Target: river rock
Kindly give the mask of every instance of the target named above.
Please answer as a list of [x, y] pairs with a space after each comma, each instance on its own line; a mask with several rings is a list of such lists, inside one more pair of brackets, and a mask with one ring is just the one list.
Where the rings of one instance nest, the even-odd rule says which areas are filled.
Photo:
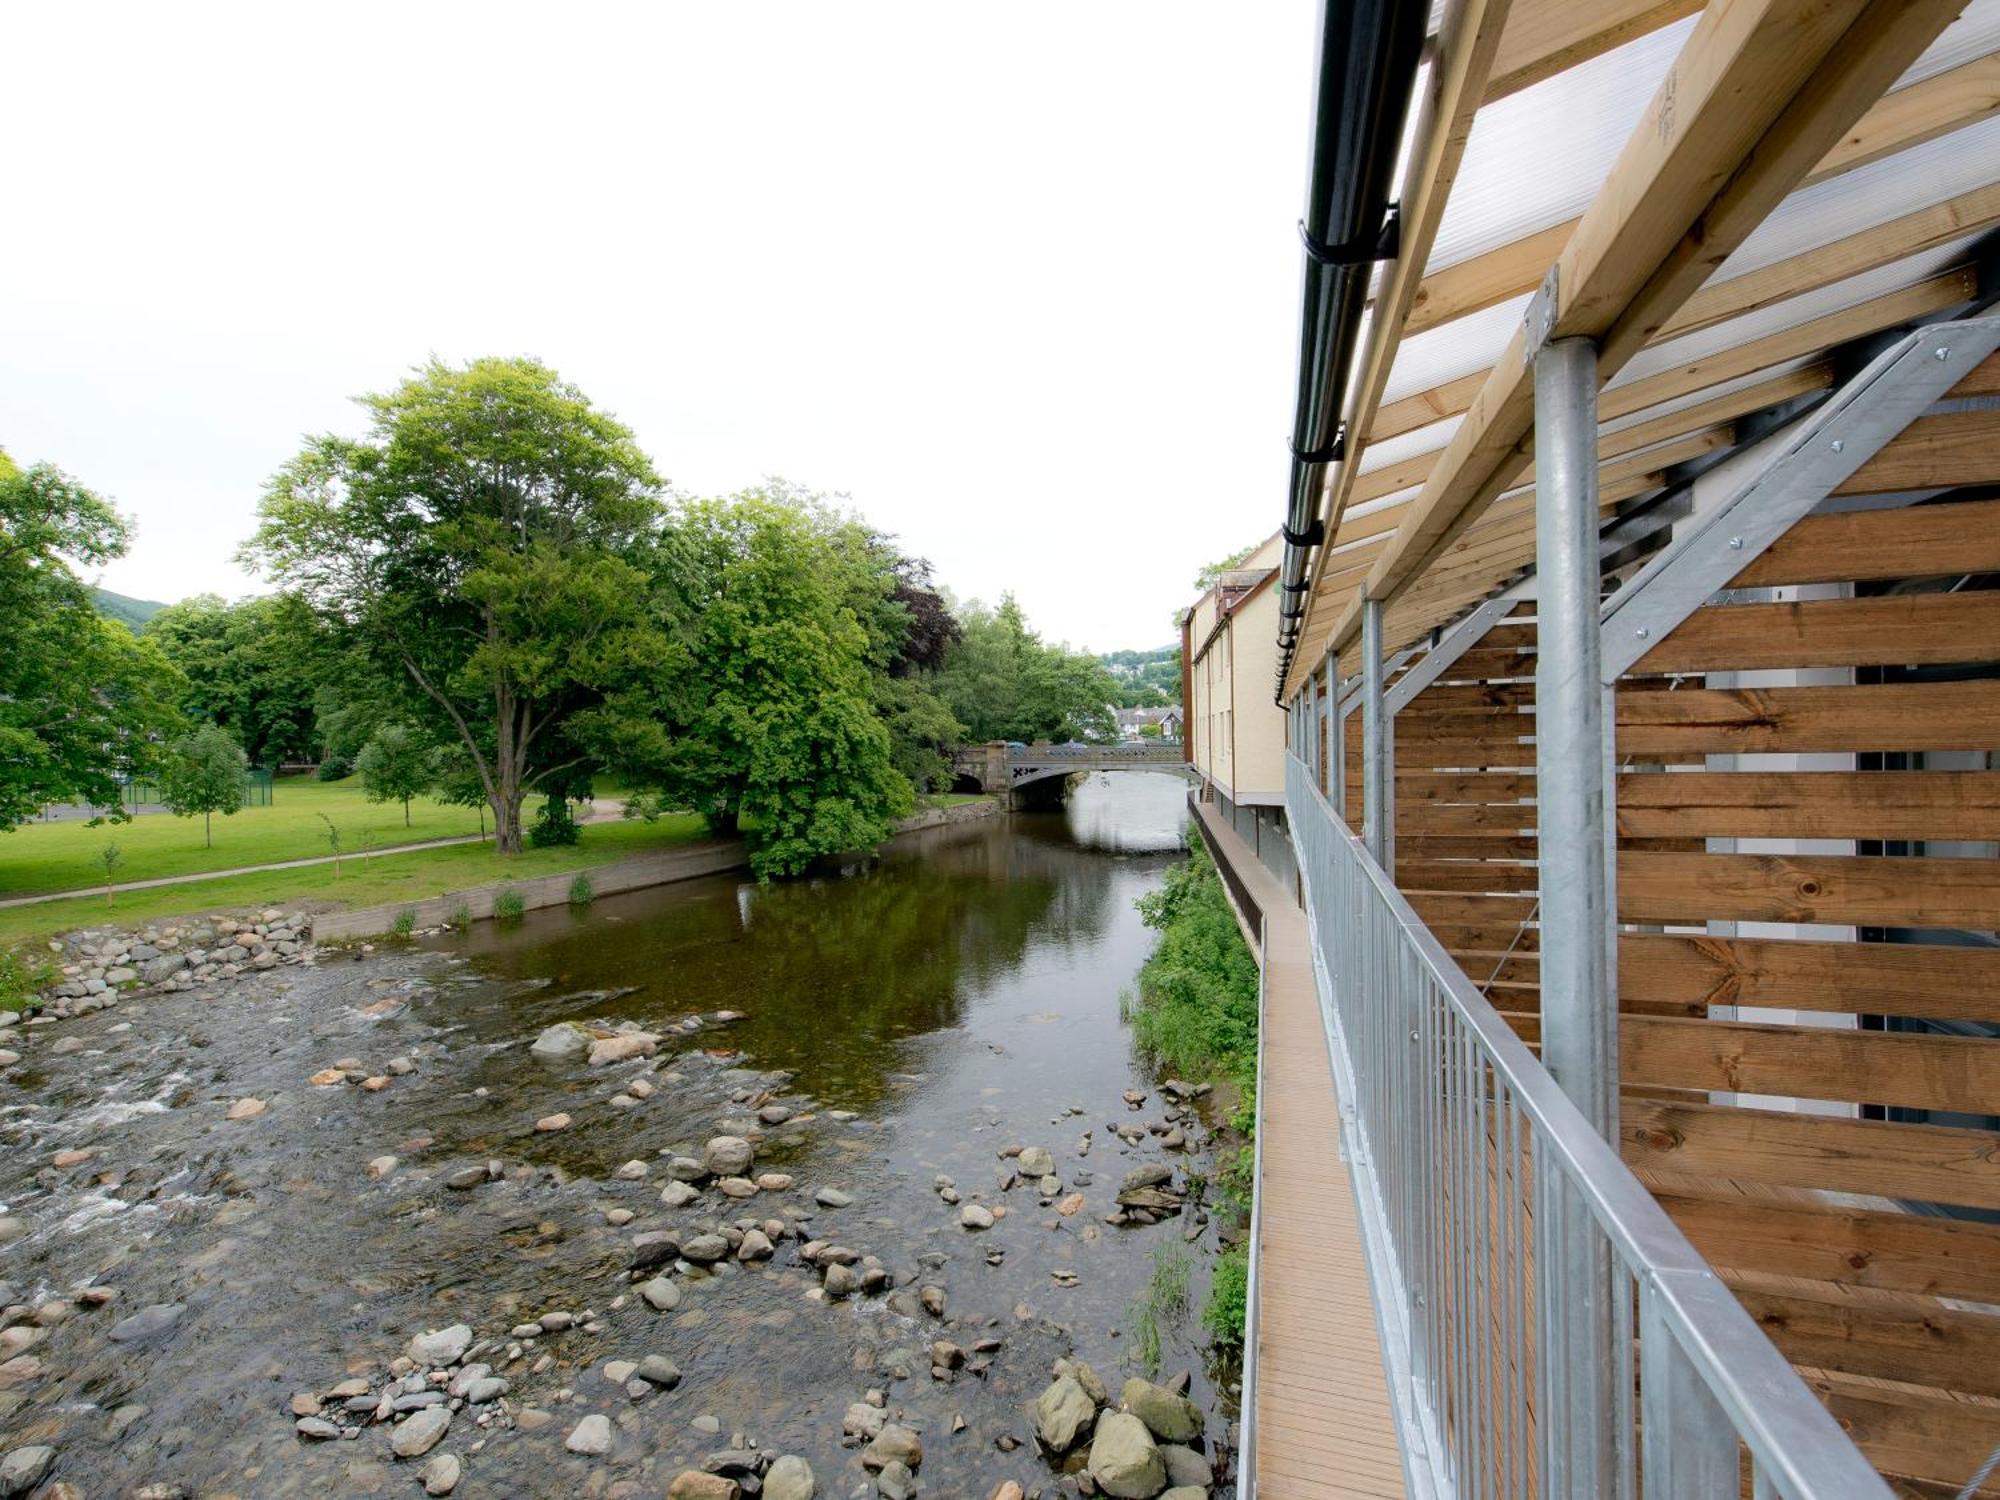
[[884, 1500], [912, 1500], [917, 1492], [917, 1481], [912, 1471], [900, 1462], [893, 1461], [884, 1465], [877, 1477], [877, 1490]]
[[734, 1480], [722, 1475], [711, 1474], [698, 1470], [687, 1470], [675, 1477], [667, 1489], [667, 1500], [739, 1500], [741, 1490]]
[[452, 1415], [447, 1406], [435, 1405], [418, 1410], [395, 1429], [391, 1436], [391, 1449], [397, 1458], [412, 1458], [422, 1456], [442, 1440], [451, 1423]]
[[661, 1355], [651, 1354], [640, 1359], [636, 1373], [638, 1378], [660, 1389], [672, 1389], [678, 1385], [681, 1379], [681, 1371], [673, 1361]]
[[736, 1254], [738, 1261], [746, 1263], [771, 1259], [774, 1253], [774, 1247], [770, 1239], [760, 1230], [753, 1229], [746, 1232]]
[[801, 1456], [787, 1454], [777, 1458], [764, 1476], [762, 1493], [766, 1500], [814, 1500], [816, 1493], [816, 1480], [810, 1467]]
[[593, 1413], [581, 1419], [565, 1440], [564, 1448], [573, 1453], [594, 1456], [608, 1452], [611, 1446], [612, 1434], [608, 1417], [600, 1413]]
[[923, 1455], [921, 1440], [914, 1431], [896, 1424], [885, 1424], [860, 1455], [864, 1467], [879, 1470], [891, 1463], [900, 1463], [913, 1470], [921, 1466]]
[[1024, 1493], [1019, 1483], [1008, 1479], [995, 1486], [989, 1493], [987, 1500], [1025, 1500]]
[[723, 1260], [729, 1253], [728, 1240], [719, 1234], [702, 1234], [687, 1240], [681, 1247], [680, 1253], [683, 1258], [696, 1264], [711, 1264]]
[[55, 1448], [45, 1445], [35, 1445], [12, 1449], [0, 1458], [0, 1495], [12, 1497], [26, 1494], [38, 1484], [52, 1466], [56, 1453]]
[[1209, 1489], [1204, 1486], [1190, 1486], [1174, 1486], [1162, 1493], [1156, 1500], [1209, 1500]]
[[853, 1200], [850, 1194], [833, 1187], [822, 1187], [815, 1195], [815, 1202], [823, 1207], [839, 1209], [850, 1206]]
[[109, 1337], [115, 1342], [138, 1342], [165, 1335], [177, 1325], [185, 1309], [182, 1304], [157, 1304], [145, 1308], [115, 1324], [110, 1330]]
[[1031, 1146], [1023, 1149], [1018, 1158], [1018, 1170], [1023, 1177], [1037, 1178], [1054, 1173], [1053, 1154], [1045, 1147]]
[[462, 1463], [458, 1456], [450, 1453], [443, 1453], [434, 1457], [422, 1472], [421, 1477], [426, 1495], [435, 1497], [449, 1495], [459, 1483], [462, 1475]]
[[1159, 1449], [1166, 1471], [1170, 1494], [1174, 1488], [1192, 1488], [1204, 1496], [1213, 1481], [1212, 1469], [1207, 1460], [1191, 1447], [1175, 1444], [1160, 1444]]
[[683, 1207], [699, 1198], [699, 1191], [688, 1182], [680, 1180], [674, 1180], [669, 1182], [660, 1194], [660, 1202], [670, 1208]]
[[341, 1428], [333, 1422], [316, 1416], [306, 1416], [295, 1421], [295, 1432], [300, 1438], [313, 1441], [326, 1441], [338, 1439], [341, 1435]]
[[237, 1100], [228, 1107], [225, 1118], [232, 1121], [252, 1119], [264, 1113], [268, 1107], [266, 1101], [251, 1096]]
[[754, 1159], [754, 1149], [749, 1141], [739, 1136], [723, 1135], [710, 1139], [704, 1147], [703, 1165], [710, 1174], [723, 1177], [739, 1177], [746, 1171]]
[[1166, 1471], [1152, 1434], [1138, 1417], [1124, 1412], [1106, 1412], [1097, 1422], [1088, 1460], [1088, 1472], [1101, 1491], [1120, 1500], [1149, 1500], [1165, 1487]]
[[759, 1190], [757, 1184], [750, 1179], [742, 1177], [724, 1177], [718, 1179], [715, 1184], [717, 1191], [730, 1198], [741, 1200], [756, 1196]]
[[860, 1277], [850, 1266], [842, 1264], [830, 1264], [825, 1269], [823, 1287], [828, 1296], [838, 1298], [851, 1296], [860, 1289]]
[[589, 1066], [598, 1067], [642, 1056], [650, 1056], [657, 1050], [659, 1039], [658, 1035], [642, 1032], [629, 1032], [598, 1040], [591, 1046], [587, 1061]]
[[848, 1406], [844, 1415], [842, 1429], [844, 1435], [870, 1440], [879, 1435], [887, 1421], [886, 1410], [866, 1402], [854, 1402]]
[[1067, 1453], [1081, 1435], [1089, 1429], [1096, 1415], [1096, 1407], [1090, 1396], [1071, 1375], [1062, 1375], [1044, 1390], [1035, 1402], [1037, 1434], [1046, 1450], [1058, 1457]]
[[993, 1213], [980, 1204], [966, 1204], [960, 1209], [959, 1220], [962, 1226], [968, 1230], [983, 1230], [991, 1228], [995, 1222]]
[[1166, 1442], [1183, 1443], [1200, 1435], [1205, 1425], [1203, 1414], [1193, 1402], [1161, 1386], [1134, 1376], [1125, 1382], [1121, 1394], [1125, 1410], [1140, 1419], [1156, 1438]]
[[545, 1059], [564, 1060], [583, 1055], [592, 1048], [592, 1039], [585, 1031], [571, 1023], [558, 1023], [545, 1029], [530, 1047], [531, 1054]]
[[406, 1354], [413, 1364], [428, 1368], [449, 1366], [456, 1363], [462, 1357], [473, 1341], [473, 1331], [466, 1324], [455, 1324], [441, 1330], [430, 1331], [412, 1338], [406, 1349]]
[[573, 1122], [570, 1114], [563, 1112], [557, 1112], [537, 1120], [534, 1126], [535, 1132], [550, 1133], [567, 1129]]
[[679, 1285], [666, 1277], [654, 1277], [639, 1287], [640, 1296], [659, 1313], [673, 1311], [680, 1303], [682, 1294]]

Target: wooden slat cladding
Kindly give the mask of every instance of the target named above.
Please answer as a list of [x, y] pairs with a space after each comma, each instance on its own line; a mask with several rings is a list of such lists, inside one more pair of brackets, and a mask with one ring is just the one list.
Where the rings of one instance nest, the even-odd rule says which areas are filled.
[[[1994, 1444], [1996, 1427], [2000, 1425], [2000, 1406], [1980, 1404], [1963, 1397], [1890, 1386], [1866, 1379], [1808, 1370], [1805, 1378], [1856, 1444], [1886, 1476], [1923, 1482], [1922, 1487], [1902, 1493], [1951, 1496], [1981, 1466]], [[1990, 1483], [1978, 1493], [1989, 1497], [1996, 1492]]]
[[1618, 960], [1621, 1002], [1679, 1009], [1698, 1016], [1710, 1005], [1742, 1005], [1835, 1012], [2000, 1022], [2000, 949], [1631, 933], [1619, 937]]
[[1619, 1026], [1621, 1078], [1630, 1083], [1978, 1113], [2000, 1101], [2000, 1040], [1824, 1027], [1627, 1016]]
[[1891, 1291], [2000, 1303], [2000, 1225], [1816, 1203], [1771, 1202], [1734, 1192], [1695, 1194], [1669, 1189], [1655, 1195], [1694, 1244], [1718, 1269], [1773, 1274]]
[[1729, 753], [1989, 750], [2000, 746], [2000, 680], [1950, 683], [1948, 693], [1931, 684], [1713, 689], [1684, 688], [1670, 693], [1618, 693], [1616, 701], [1616, 748], [1621, 757], [1677, 759]]
[[[1745, 588], [1829, 582], [1915, 579], [2000, 571], [2000, 502], [1964, 502], [1910, 506], [1897, 509], [1841, 512], [1806, 517], [1731, 580], [1730, 588]], [[2000, 461], [1989, 460], [1988, 472], [2000, 471]]]
[[2000, 860], [1761, 854], [1622, 852], [1618, 860], [1617, 891], [1620, 918], [1632, 922], [1685, 923], [1716, 919], [1784, 923], [1821, 923], [1985, 930], [2000, 928]]
[[1865, 1120], [1830, 1115], [1628, 1099], [1623, 1103], [1622, 1150], [1633, 1168], [1991, 1209], [2000, 1208], [2000, 1136], [1982, 1130]]
[[1688, 672], [1804, 667], [1947, 665], [2000, 660], [2000, 592], [1977, 591], [1708, 607], [1698, 611], [1636, 664], [1639, 672]]
[[1700, 775], [1626, 774], [1618, 780], [1616, 814], [1619, 834], [1636, 837], [1775, 837], [1892, 840], [2000, 840], [2000, 772], [1824, 772], [1712, 772]]
[[1928, 416], [1914, 422], [1876, 454], [1834, 492], [1841, 495], [1890, 493], [1981, 484], [1993, 478], [1996, 469], [1995, 446], [2000, 440], [2000, 410], [1971, 410]]

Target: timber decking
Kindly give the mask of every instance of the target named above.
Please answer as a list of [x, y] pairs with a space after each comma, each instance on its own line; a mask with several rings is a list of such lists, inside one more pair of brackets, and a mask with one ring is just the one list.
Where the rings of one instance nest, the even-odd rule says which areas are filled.
[[1259, 1328], [1256, 1362], [1255, 1493], [1264, 1500], [1319, 1500], [1323, 1497], [1401, 1497], [1403, 1476], [1352, 1184], [1339, 1144], [1339, 1111], [1312, 971], [1305, 918], [1294, 899], [1211, 806], [1196, 808], [1211, 847], [1228, 863], [1263, 915], [1265, 984], [1261, 1129]]

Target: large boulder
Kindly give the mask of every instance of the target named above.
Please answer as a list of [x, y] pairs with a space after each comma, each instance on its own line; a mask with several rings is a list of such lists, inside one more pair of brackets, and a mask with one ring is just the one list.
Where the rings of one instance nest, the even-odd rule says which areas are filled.
[[1096, 1408], [1090, 1396], [1076, 1379], [1065, 1373], [1045, 1389], [1036, 1400], [1034, 1409], [1038, 1436], [1044, 1448], [1057, 1457], [1065, 1454], [1090, 1427], [1096, 1415]]
[[13, 1448], [0, 1457], [0, 1495], [12, 1497], [29, 1493], [49, 1471], [56, 1455], [55, 1449], [44, 1444]]
[[891, 1423], [885, 1425], [863, 1451], [861, 1457], [864, 1467], [877, 1471], [892, 1463], [900, 1462], [913, 1471], [921, 1466], [923, 1455], [921, 1440], [913, 1430]]
[[695, 1470], [681, 1472], [670, 1484], [667, 1491], [668, 1500], [738, 1500], [742, 1490], [734, 1480], [726, 1476]]
[[796, 1455], [786, 1454], [776, 1459], [764, 1477], [762, 1493], [766, 1500], [814, 1500], [816, 1492], [816, 1480], [811, 1469], [804, 1459]]
[[1122, 1392], [1124, 1408], [1143, 1422], [1156, 1439], [1171, 1443], [1185, 1443], [1199, 1436], [1205, 1425], [1203, 1413], [1193, 1402], [1156, 1384], [1134, 1377], [1125, 1382]]
[[396, 1457], [406, 1459], [422, 1456], [442, 1440], [451, 1423], [452, 1415], [447, 1406], [435, 1405], [418, 1409], [395, 1429], [391, 1437], [391, 1449]]
[[1120, 1500], [1150, 1500], [1165, 1488], [1166, 1470], [1152, 1435], [1140, 1418], [1125, 1412], [1107, 1412], [1098, 1419], [1089, 1455], [1088, 1470], [1099, 1490]]
[[656, 1052], [659, 1041], [658, 1035], [642, 1032], [629, 1032], [595, 1041], [591, 1046], [587, 1060], [589, 1066], [598, 1067], [642, 1056], [649, 1056]]
[[455, 1324], [441, 1330], [430, 1331], [412, 1338], [405, 1352], [413, 1363], [427, 1368], [450, 1366], [462, 1357], [473, 1341], [473, 1331], [466, 1324]]
[[1023, 1149], [1018, 1156], [1018, 1168], [1023, 1177], [1037, 1178], [1054, 1173], [1054, 1159], [1047, 1147], [1031, 1146]]

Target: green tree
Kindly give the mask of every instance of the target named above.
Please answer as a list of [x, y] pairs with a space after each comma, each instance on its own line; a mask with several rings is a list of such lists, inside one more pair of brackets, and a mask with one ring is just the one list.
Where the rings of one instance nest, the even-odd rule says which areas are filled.
[[233, 815], [243, 804], [248, 758], [232, 736], [215, 724], [207, 724], [170, 745], [162, 781], [163, 798], [170, 811], [181, 817], [204, 816], [205, 844], [212, 848], [212, 814]]
[[230, 604], [213, 594], [200, 594], [161, 609], [145, 626], [144, 636], [157, 643], [186, 679], [179, 706], [192, 721], [211, 720], [232, 731], [254, 764], [270, 765], [312, 759], [319, 745], [314, 700], [329, 672], [327, 632], [304, 600], [292, 595], [257, 597]]
[[961, 612], [963, 637], [951, 650], [938, 680], [941, 696], [974, 741], [1111, 740], [1117, 734], [1113, 706], [1121, 694], [1118, 684], [1098, 658], [1042, 641], [1027, 623], [1016, 601], [1008, 594], [994, 611], [974, 603]]
[[1200, 568], [1194, 578], [1194, 587], [1197, 595], [1206, 593], [1217, 584], [1223, 575], [1242, 566], [1256, 549], [1254, 543]]
[[676, 805], [694, 807], [721, 833], [748, 819], [757, 826], [751, 865], [760, 879], [799, 873], [818, 855], [878, 844], [913, 806], [912, 787], [892, 762], [891, 735], [878, 710], [878, 684], [897, 640], [892, 579], [884, 569], [870, 573], [849, 522], [792, 492], [761, 490], [687, 505], [658, 561], [659, 607], [673, 612], [692, 647], [682, 662], [662, 662], [631, 701], [617, 706], [612, 754], [631, 781]]
[[406, 827], [410, 826], [410, 801], [433, 785], [435, 777], [435, 746], [407, 725], [393, 724], [379, 729], [358, 754], [355, 764], [370, 802], [401, 801], [404, 810]]
[[164, 737], [184, 727], [176, 709], [177, 673], [155, 647], [134, 637], [126, 626], [100, 616], [75, 569], [99, 565], [123, 554], [129, 538], [125, 523], [108, 503], [49, 464], [22, 469], [0, 452], [0, 829], [13, 829], [50, 802], [83, 801], [122, 821], [121, 777], [152, 771]]
[[661, 520], [661, 482], [629, 430], [538, 361], [482, 358], [459, 369], [434, 361], [392, 392], [360, 398], [370, 420], [366, 438], [316, 437], [270, 481], [246, 557], [307, 599], [396, 686], [406, 713], [435, 735], [463, 744], [494, 814], [497, 848], [520, 851], [522, 800], [550, 776], [574, 768], [581, 752], [566, 730], [585, 713], [605, 732], [617, 690], [638, 670], [671, 655], [648, 610], [649, 580], [635, 562], [654, 543]]

